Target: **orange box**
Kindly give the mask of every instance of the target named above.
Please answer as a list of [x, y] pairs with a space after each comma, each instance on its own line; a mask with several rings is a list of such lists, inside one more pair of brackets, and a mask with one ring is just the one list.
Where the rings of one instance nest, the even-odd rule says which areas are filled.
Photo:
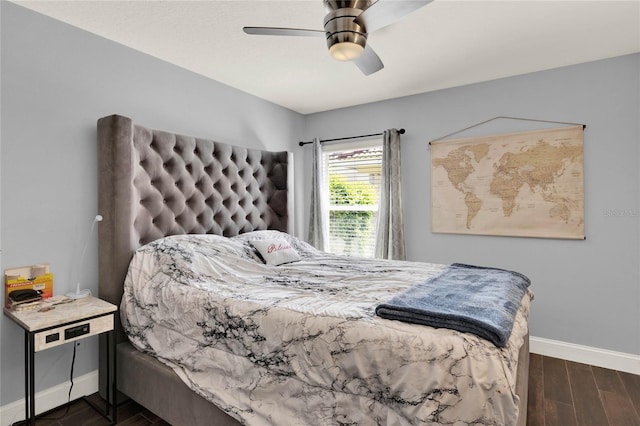
[[16, 290], [31, 289], [41, 291], [43, 300], [53, 296], [53, 275], [50, 271], [49, 264], [38, 264], [29, 266], [7, 269], [5, 271], [5, 306], [9, 308], [8, 298], [9, 294]]

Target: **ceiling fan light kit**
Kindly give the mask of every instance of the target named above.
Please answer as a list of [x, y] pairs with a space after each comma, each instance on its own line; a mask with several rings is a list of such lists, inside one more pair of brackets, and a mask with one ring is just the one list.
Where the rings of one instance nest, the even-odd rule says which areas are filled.
[[335, 59], [341, 61], [348, 61], [353, 60], [361, 56], [364, 51], [364, 47], [359, 44], [351, 42], [339, 42], [332, 45], [329, 49], [330, 55]]
[[366, 76], [383, 69], [384, 65], [373, 49], [367, 45], [368, 33], [393, 23], [407, 14], [427, 4], [433, 0], [379, 0], [375, 2], [370, 0], [323, 0], [327, 13], [324, 19], [324, 32], [319, 30], [267, 27], [243, 27], [244, 32], [253, 35], [298, 36], [325, 36], [330, 54], [334, 59], [341, 61], [352, 61]]
[[[367, 38], [366, 29], [362, 26], [356, 23], [355, 19], [362, 13], [362, 9], [347, 7], [343, 7], [334, 10], [330, 8], [324, 20], [324, 27], [327, 38], [327, 46], [332, 57], [337, 60], [344, 61], [354, 60], [363, 54], [366, 44]], [[330, 5], [328, 1], [325, 5], [328, 9]]]

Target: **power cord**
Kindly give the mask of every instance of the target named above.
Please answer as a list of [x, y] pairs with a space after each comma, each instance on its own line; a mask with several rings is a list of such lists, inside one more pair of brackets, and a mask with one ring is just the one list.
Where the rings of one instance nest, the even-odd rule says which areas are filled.
[[[71, 398], [72, 390], [74, 386], [74, 382], [73, 378], [74, 374], [74, 368], [76, 356], [76, 346], [80, 344], [77, 342], [73, 342], [73, 352], [71, 365], [70, 372], [70, 381], [71, 385], [69, 389], [65, 412], [61, 415], [56, 417], [38, 417], [38, 420], [59, 420], [67, 416], [70, 410]], [[26, 419], [11, 424], [11, 426], [18, 426], [26, 424]], [[57, 410], [60, 407], [57, 407], [49, 411]], [[34, 404], [33, 400], [31, 403]]]
[[74, 386], [73, 375], [75, 362], [76, 354], [76, 348], [79, 343], [75, 342], [74, 343], [72, 361], [71, 365], [70, 374], [70, 381], [71, 385], [69, 389], [68, 396], [67, 408], [65, 412], [65, 416], [68, 413], [71, 399], [72, 390]]

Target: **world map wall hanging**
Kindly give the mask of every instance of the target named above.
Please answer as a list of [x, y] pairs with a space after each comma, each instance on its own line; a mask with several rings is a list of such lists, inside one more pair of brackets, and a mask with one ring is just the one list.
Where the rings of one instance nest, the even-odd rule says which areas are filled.
[[583, 125], [471, 138], [431, 141], [431, 190], [432, 232], [466, 234], [551, 238], [584, 239]]

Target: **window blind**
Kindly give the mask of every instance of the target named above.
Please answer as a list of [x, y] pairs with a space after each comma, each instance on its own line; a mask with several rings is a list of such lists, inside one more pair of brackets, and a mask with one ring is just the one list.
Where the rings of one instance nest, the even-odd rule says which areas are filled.
[[323, 156], [328, 202], [328, 210], [329, 238], [328, 251], [333, 253], [361, 257], [374, 257], [376, 226], [381, 173], [382, 148], [381, 140], [376, 139], [371, 141], [352, 143], [344, 143], [334, 146], [325, 146]]

